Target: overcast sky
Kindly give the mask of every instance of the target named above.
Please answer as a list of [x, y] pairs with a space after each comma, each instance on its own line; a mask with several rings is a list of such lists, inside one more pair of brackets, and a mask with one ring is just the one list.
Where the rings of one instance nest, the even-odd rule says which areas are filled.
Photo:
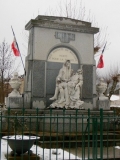
[[[23, 32], [25, 32], [24, 29], [26, 24], [30, 19], [34, 19], [35, 18], [40, 14], [45, 14], [49, 7], [50, 8], [56, 8], [58, 1], [64, 2], [67, 0], [0, 0], [0, 43], [5, 39], [8, 44], [11, 44], [13, 40], [13, 37], [11, 29], [11, 24], [13, 28], [22, 54], [23, 55], [26, 55], [26, 44], [24, 34]], [[86, 13], [87, 15], [87, 12], [91, 11], [95, 18], [98, 23], [98, 27], [108, 27], [107, 31], [107, 35], [109, 35], [108, 41], [110, 44], [107, 48], [107, 49], [104, 53], [105, 65], [110, 65], [107, 63], [111, 63], [117, 61], [118, 64], [120, 60], [120, 0], [82, 0], [83, 5], [85, 6]], [[73, 1], [75, 0], [70, 0]], [[24, 60], [24, 56], [23, 57]]]

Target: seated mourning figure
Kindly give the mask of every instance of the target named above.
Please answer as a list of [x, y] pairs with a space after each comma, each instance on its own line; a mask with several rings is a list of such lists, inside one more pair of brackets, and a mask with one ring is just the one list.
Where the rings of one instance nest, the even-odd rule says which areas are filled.
[[73, 73], [73, 69], [71, 69], [71, 65], [70, 60], [66, 60], [66, 61], [63, 65], [63, 66], [60, 70], [58, 75], [56, 79], [56, 87], [54, 96], [49, 100], [56, 100], [49, 106], [52, 108], [74, 108], [78, 109], [82, 108], [80, 107], [83, 103], [84, 102], [80, 100], [80, 91], [82, 87], [83, 81], [83, 77], [81, 68], [80, 70], [79, 68], [75, 74]]
[[58, 102], [59, 103], [65, 102], [67, 104], [69, 103], [68, 100], [69, 102], [68, 97], [68, 91], [67, 84], [70, 80], [71, 75], [72, 77], [73, 71], [71, 68], [71, 65], [70, 60], [66, 60], [66, 61], [63, 65], [63, 66], [60, 70], [58, 75], [56, 79], [56, 87], [54, 96], [51, 98], [49, 99], [52, 100], [57, 100], [58, 98], [58, 94], [60, 94], [60, 98]]

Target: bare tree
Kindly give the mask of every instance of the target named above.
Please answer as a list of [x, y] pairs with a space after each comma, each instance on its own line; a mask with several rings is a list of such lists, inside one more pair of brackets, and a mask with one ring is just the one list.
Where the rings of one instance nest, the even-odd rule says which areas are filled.
[[107, 88], [105, 92], [104, 91], [104, 95], [108, 97], [110, 99], [113, 94], [118, 94], [118, 92], [120, 89], [120, 77], [119, 68], [116, 64], [115, 66], [110, 66], [110, 68], [109, 66], [110, 70], [108, 70], [107, 74], [102, 76], [104, 80], [107, 84]]
[[[86, 10], [82, 0], [62, 0], [64, 1], [59, 1], [57, 5], [53, 8], [49, 7], [45, 13], [45, 15], [52, 16], [57, 16], [70, 18], [83, 21], [87, 21], [91, 23], [93, 25], [91, 26], [98, 27], [99, 29], [99, 33], [95, 34], [94, 37], [94, 54], [98, 53], [104, 46], [107, 40], [107, 42], [106, 49], [108, 45], [109, 46], [110, 43], [108, 42], [109, 36], [108, 38], [107, 27], [102, 27], [104, 26], [99, 27], [98, 22], [96, 20], [94, 15], [89, 11], [86, 12]], [[23, 40], [24, 38], [25, 43], [28, 42], [28, 36], [27, 32], [23, 32], [22, 34]], [[23, 46], [25, 49], [27, 45], [25, 44], [23, 44]]]
[[[84, 4], [83, 6], [83, 1], [81, 0], [77, 1], [79, 0], [73, 0], [75, 1], [70, 0], [66, 0], [61, 2], [59, 2], [55, 9], [51, 8], [49, 8], [45, 14], [51, 16], [49, 15], [53, 16], [57, 16], [66, 17], [79, 20], [83, 21], [87, 21], [91, 23], [93, 27], [98, 27], [98, 22], [96, 22], [95, 18], [92, 14], [91, 11], [87, 12], [86, 11]], [[107, 44], [106, 49], [109, 44], [108, 39], [107, 27], [99, 27], [100, 29], [99, 28], [99, 33], [95, 34], [94, 37], [94, 54], [95, 54], [101, 49], [102, 49], [106, 42], [107, 40]]]
[[5, 81], [10, 79], [12, 73], [16, 71], [17, 71], [17, 68], [18, 70], [20, 64], [19, 63], [16, 67], [15, 64], [16, 57], [13, 54], [10, 47], [5, 41], [5, 39], [0, 45], [0, 99], [1, 103], [4, 103], [4, 99], [5, 91], [4, 93], [5, 89], [6, 85], [5, 86]]

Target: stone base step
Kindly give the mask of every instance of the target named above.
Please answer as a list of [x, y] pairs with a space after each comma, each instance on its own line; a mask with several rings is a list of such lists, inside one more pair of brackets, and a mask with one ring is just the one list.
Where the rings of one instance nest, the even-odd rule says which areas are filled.
[[35, 154], [29, 155], [26, 153], [26, 154], [18, 156], [17, 155], [15, 156], [10, 155], [12, 154], [6, 155], [5, 154], [6, 159], [9, 160], [40, 160], [40, 157]]

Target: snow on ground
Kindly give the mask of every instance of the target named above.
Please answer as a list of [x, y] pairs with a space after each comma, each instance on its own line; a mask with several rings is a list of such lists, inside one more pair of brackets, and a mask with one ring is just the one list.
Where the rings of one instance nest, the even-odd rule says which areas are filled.
[[[67, 160], [71, 159], [76, 160], [74, 159], [78, 159], [80, 160], [80, 158], [75, 156], [76, 155], [71, 154], [68, 152], [64, 150], [64, 152], [62, 149], [58, 149], [57, 152], [59, 154], [54, 154], [56, 151], [56, 149], [44, 149], [40, 147], [37, 147], [37, 155], [40, 156], [40, 160], [51, 160], [49, 159], [54, 160], [61, 160], [66, 159], [64, 160], [68, 159]], [[7, 145], [7, 141], [5, 140], [1, 140], [1, 155], [0, 160], [6, 160], [5, 154], [7, 154], [7, 149], [9, 154], [11, 152], [11, 148]], [[33, 145], [31, 149], [33, 152], [34, 153], [36, 154], [36, 145]]]
[[120, 108], [120, 95], [112, 95], [110, 99], [110, 107], [115, 107]]

